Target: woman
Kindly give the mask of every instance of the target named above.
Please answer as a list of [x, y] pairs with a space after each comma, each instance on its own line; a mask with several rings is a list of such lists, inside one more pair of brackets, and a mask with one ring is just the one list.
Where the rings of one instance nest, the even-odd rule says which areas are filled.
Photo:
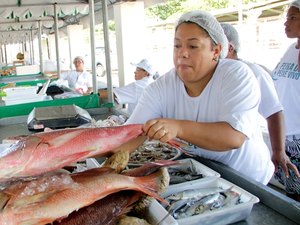
[[143, 92], [144, 88], [154, 81], [153, 77], [155, 74], [152, 66], [147, 59], [142, 59], [139, 63], [135, 64], [131, 64], [136, 67], [135, 73], [134, 71], [135, 78], [135, 82], [134, 82], [122, 87], [114, 88], [114, 92], [115, 100], [120, 104], [128, 104], [128, 108], [127, 111], [129, 115], [132, 113], [137, 103], [139, 98]]
[[258, 107], [260, 100], [260, 94], [258, 85], [252, 72], [246, 65], [239, 61], [221, 59], [227, 55], [228, 42], [221, 26], [213, 16], [203, 11], [192, 11], [181, 16], [175, 30], [173, 61], [176, 67], [148, 86], [144, 91], [133, 113], [126, 123], [145, 123], [143, 127], [145, 133], [148, 137], [165, 142], [175, 138], [179, 138], [190, 143], [193, 152], [199, 156], [221, 162], [249, 177], [264, 184], [268, 183], [274, 171], [274, 166], [271, 161], [269, 151], [263, 140], [261, 133], [257, 125]]
[[[291, 162], [297, 167], [298, 171], [300, 170], [300, 164], [299, 160], [300, 156], [300, 122], [299, 118], [300, 110], [299, 98], [300, 94], [300, 55], [299, 51], [300, 43], [300, 0], [291, 3], [287, 13], [287, 18], [285, 24], [285, 32], [288, 38], [297, 38], [296, 43], [294, 43], [289, 47], [272, 73], [272, 77], [274, 81], [275, 87], [284, 109], [286, 133], [285, 148], [286, 153], [290, 158]], [[289, 176], [285, 176], [283, 169], [281, 167], [275, 177], [281, 183], [284, 185], [288, 196], [300, 201], [300, 179], [298, 174], [290, 170]]]
[[92, 77], [91, 74], [86, 71], [84, 67], [84, 61], [82, 57], [78, 56], [76, 58], [75, 56], [73, 63], [75, 67], [75, 70], [70, 71], [66, 73], [62, 73], [60, 79], [67, 80], [68, 82], [69, 87], [84, 95], [88, 95], [92, 93], [93, 89]]

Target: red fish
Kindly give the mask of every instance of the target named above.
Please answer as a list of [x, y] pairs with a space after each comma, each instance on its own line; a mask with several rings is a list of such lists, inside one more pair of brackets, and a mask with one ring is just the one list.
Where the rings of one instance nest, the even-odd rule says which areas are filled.
[[[37, 181], [29, 181], [26, 186], [22, 185], [22, 190], [18, 190], [9, 200], [0, 213], [0, 225], [15, 225], [26, 224], [37, 225], [50, 223], [56, 220], [60, 220], [66, 217], [71, 213], [83, 207], [90, 205], [96, 201], [101, 199], [113, 193], [125, 190], [134, 190], [156, 198], [161, 201], [164, 201], [157, 193], [160, 187], [163, 177], [160, 171], [143, 177], [132, 177], [115, 173], [115, 171], [109, 168], [97, 168], [70, 175], [73, 181], [74, 182], [69, 182], [68, 188], [66, 185], [58, 185], [58, 189], [54, 189], [52, 185], [44, 190], [42, 189], [45, 182], [41, 182], [42, 187], [37, 187], [31, 183]], [[58, 184], [65, 181], [65, 179], [58, 180]], [[33, 186], [34, 192], [29, 191]]]
[[24, 137], [11, 147], [13, 150], [8, 154], [0, 158], [0, 183], [15, 178], [34, 176], [39, 175], [46, 172], [58, 169], [70, 164], [90, 157], [99, 156], [106, 156], [112, 153], [123, 144], [138, 137], [138, 136], [142, 134], [142, 125], [138, 124], [134, 125], [129, 125], [101, 128], [81, 128], [58, 130], [47, 132], [38, 133]]
[[109, 195], [102, 199], [97, 201], [91, 205], [80, 209], [77, 211], [73, 212], [66, 218], [59, 222], [57, 220], [52, 225], [104, 225], [102, 224], [109, 225], [117, 224], [116, 223], [120, 216], [127, 213], [131, 208], [141, 197], [144, 193], [133, 191], [122, 191]]

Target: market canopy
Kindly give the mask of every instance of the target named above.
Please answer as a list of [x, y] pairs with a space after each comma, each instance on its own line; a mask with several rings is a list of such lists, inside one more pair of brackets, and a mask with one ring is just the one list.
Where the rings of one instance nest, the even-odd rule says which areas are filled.
[[[34, 35], [36, 35], [40, 23], [43, 33], [47, 34], [53, 32], [54, 26], [54, 6], [55, 4], [58, 21], [57, 26], [60, 28], [72, 24], [79, 24], [80, 18], [89, 14], [89, 4], [88, 0], [7, 0], [0, 2], [0, 43], [17, 43], [22, 41], [32, 30]], [[95, 10], [100, 10], [103, 2], [99, 1], [95, 1]], [[113, 4], [118, 1], [112, 0], [106, 2], [109, 5]]]

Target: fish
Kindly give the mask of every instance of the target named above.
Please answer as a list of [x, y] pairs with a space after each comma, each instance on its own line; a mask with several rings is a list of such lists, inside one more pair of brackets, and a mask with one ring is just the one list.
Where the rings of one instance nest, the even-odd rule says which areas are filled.
[[75, 162], [91, 157], [107, 156], [120, 150], [121, 145], [135, 139], [143, 133], [141, 124], [133, 124], [131, 125], [127, 125], [112, 127], [90, 128], [72, 128], [38, 133], [19, 138], [21, 139], [10, 147], [15, 150], [0, 158], [0, 183], [19, 178], [24, 177], [36, 176], [46, 172], [52, 171], [63, 167]]
[[[97, 201], [91, 205], [80, 209], [77, 211], [73, 212], [66, 218], [59, 222], [55, 221], [52, 225], [88, 225], [115, 224], [119, 217], [125, 214], [136, 207], [136, 203], [140, 200], [145, 196], [143, 193], [135, 191], [122, 191], [109, 195], [104, 198]], [[140, 167], [135, 168], [123, 171], [122, 174], [128, 176], [139, 177], [146, 176], [158, 171], [161, 168], [166, 166], [179, 164], [177, 162], [166, 160], [162, 160], [160, 161], [147, 163]], [[161, 188], [164, 188], [165, 182], [168, 182], [168, 176], [162, 179]], [[163, 191], [162, 189], [157, 191]], [[148, 205], [143, 206], [147, 207]]]
[[125, 214], [130, 211], [131, 207], [140, 199], [143, 193], [135, 191], [119, 191], [121, 192], [114, 193], [109, 195], [104, 198], [97, 201], [91, 205], [85, 207], [71, 213], [68, 217], [63, 219], [60, 221], [54, 221], [52, 225], [101, 225], [105, 224], [106, 225], [111, 225], [116, 224], [120, 216]]
[[11, 197], [0, 213], [0, 225], [23, 225], [27, 224], [36, 225], [51, 223], [56, 220], [61, 220], [66, 217], [71, 213], [79, 209], [92, 204], [96, 201], [102, 199], [107, 196], [114, 193], [125, 190], [131, 190], [138, 191], [155, 198], [160, 201], [164, 202], [164, 199], [156, 192], [159, 188], [162, 177], [160, 171], [143, 177], [132, 177], [116, 173], [113, 169], [105, 167], [101, 168], [96, 168], [73, 174], [69, 174], [73, 181], [67, 185], [62, 185], [56, 189], [51, 186], [51, 188], [39, 192], [40, 188], [38, 187], [34, 187], [36, 191], [32, 195], [30, 191], [25, 194], [25, 188], [31, 185], [32, 181], [28, 181], [24, 188], [19, 191], [17, 195]]
[[186, 199], [199, 200], [203, 197], [207, 195], [216, 193], [217, 192], [224, 192], [224, 189], [219, 187], [213, 187], [209, 188], [205, 188], [189, 189], [167, 196], [166, 199], [169, 201], [179, 200]]

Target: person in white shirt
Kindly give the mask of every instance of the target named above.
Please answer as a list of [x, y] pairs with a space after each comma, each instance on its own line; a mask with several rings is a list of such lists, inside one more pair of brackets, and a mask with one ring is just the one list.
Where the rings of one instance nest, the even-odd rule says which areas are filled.
[[126, 124], [143, 123], [144, 134], [151, 139], [155, 139], [165, 142], [178, 138], [186, 142], [191, 146], [188, 150], [202, 157], [220, 162], [238, 171], [244, 176], [266, 185], [273, 175], [274, 168], [269, 151], [264, 141], [257, 123], [260, 94], [259, 86], [253, 73], [248, 66], [241, 62], [222, 58], [227, 56], [228, 44], [227, 39], [220, 24], [215, 17], [206, 12], [197, 10], [186, 13], [179, 18], [175, 30], [173, 57], [174, 68], [159, 78], [145, 89], [136, 107]]
[[154, 81], [153, 75], [154, 77], [156, 74], [152, 66], [147, 59], [143, 59], [138, 63], [136, 64], [132, 63], [136, 68], [135, 73], [134, 71], [136, 81], [125, 86], [116, 88], [113, 89], [115, 100], [120, 104], [128, 104], [127, 113], [130, 115], [133, 111], [145, 87], [147, 86]]
[[92, 93], [93, 89], [92, 75], [84, 69], [84, 59], [80, 56], [76, 56], [73, 61], [76, 70], [72, 70], [61, 74], [60, 79], [68, 81], [68, 86], [71, 88], [84, 95], [88, 95]]
[[270, 75], [267, 71], [257, 64], [249, 62], [239, 58], [238, 54], [240, 50], [240, 42], [238, 32], [232, 25], [226, 23], [222, 23], [221, 25], [227, 38], [229, 43], [228, 50], [227, 58], [241, 61], [247, 64], [253, 72], [257, 79], [260, 87], [261, 95], [261, 101], [258, 109], [260, 114], [266, 119], [269, 133], [272, 153], [272, 160], [275, 166], [275, 172], [279, 171], [278, 170], [278, 166], [282, 168], [286, 176], [289, 176], [288, 168], [292, 169], [296, 174], [300, 174], [299, 173], [295, 165], [291, 162], [289, 158], [285, 152], [285, 134], [283, 110], [282, 104], [280, 102], [276, 91], [274, 85], [273, 81]]
[[[296, 42], [291, 45], [281, 59], [272, 73], [272, 76], [279, 99], [283, 106], [285, 118], [285, 150], [292, 163], [300, 170], [300, 121], [299, 117], [300, 113], [300, 106], [299, 102], [300, 92], [300, 18], [300, 0], [292, 2], [287, 12], [286, 22], [284, 23], [286, 36], [289, 38], [296, 38]], [[279, 170], [275, 178], [284, 185], [287, 195], [300, 202], [300, 179], [299, 174], [289, 170], [289, 177], [286, 177], [283, 170]]]

